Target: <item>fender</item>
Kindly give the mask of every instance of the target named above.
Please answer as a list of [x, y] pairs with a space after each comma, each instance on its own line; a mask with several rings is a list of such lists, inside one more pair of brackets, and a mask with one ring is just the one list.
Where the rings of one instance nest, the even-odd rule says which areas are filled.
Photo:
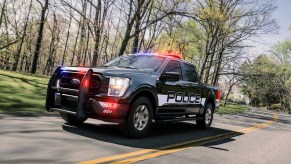
[[[204, 102], [203, 106], [200, 110], [201, 115], [204, 111], [205, 106], [206, 106], [209, 101], [209, 100], [214, 101], [215, 101], [215, 95], [213, 90], [211, 89], [207, 89], [206, 98], [205, 102]], [[211, 102], [214, 104], [215, 104], [215, 102]], [[215, 107], [216, 106], [212, 107], [215, 108]]]
[[153, 87], [149, 85], [144, 84], [146, 85], [141, 85], [135, 88], [130, 95], [126, 100], [128, 103], [131, 103], [136, 96], [137, 95], [142, 92], [147, 91], [151, 93], [154, 97], [156, 103], [155, 106], [159, 105], [157, 104], [158, 102], [157, 93]]

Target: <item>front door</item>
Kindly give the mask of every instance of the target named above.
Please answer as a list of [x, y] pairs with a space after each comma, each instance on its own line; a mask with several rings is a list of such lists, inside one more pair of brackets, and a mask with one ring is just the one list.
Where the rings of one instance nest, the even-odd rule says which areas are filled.
[[162, 74], [168, 72], [175, 72], [180, 74], [180, 80], [176, 81], [169, 81], [165, 80], [160, 82], [158, 97], [158, 104], [159, 108], [158, 113], [183, 113], [186, 111], [184, 110], [182, 100], [183, 102], [182, 91], [183, 89], [180, 84], [181, 84], [182, 78], [182, 71], [180, 61], [176, 60], [170, 60], [165, 67], [162, 73]]

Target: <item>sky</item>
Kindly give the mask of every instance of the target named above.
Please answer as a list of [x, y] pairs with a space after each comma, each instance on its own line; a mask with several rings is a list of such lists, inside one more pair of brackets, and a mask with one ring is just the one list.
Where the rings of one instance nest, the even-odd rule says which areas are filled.
[[281, 41], [287, 40], [287, 39], [291, 40], [291, 30], [288, 30], [288, 27], [291, 26], [291, 0], [276, 0], [277, 8], [274, 12], [272, 16], [276, 21], [276, 22], [279, 27], [277, 34], [273, 34], [275, 33], [265, 35], [260, 38], [257, 43], [254, 43], [254, 47], [250, 49], [249, 53], [254, 56], [255, 56], [262, 53], [268, 54], [271, 47], [273, 45]]
[[277, 22], [277, 23], [280, 27], [279, 31], [279, 35], [275, 36], [275, 38], [273, 39], [279, 40], [290, 39], [291, 37], [291, 30], [288, 30], [288, 27], [291, 26], [291, 0], [277, 0], [277, 6], [278, 6], [273, 15], [273, 18], [275, 18]]

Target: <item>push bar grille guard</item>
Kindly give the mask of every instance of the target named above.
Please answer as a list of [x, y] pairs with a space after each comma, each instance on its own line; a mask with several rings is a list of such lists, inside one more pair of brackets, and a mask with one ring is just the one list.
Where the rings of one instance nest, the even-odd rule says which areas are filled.
[[[93, 77], [93, 70], [91, 69], [88, 70], [83, 77], [80, 84], [79, 89], [74, 89], [59, 87], [55, 86], [55, 85], [57, 81], [61, 76], [62, 71], [61, 66], [58, 66], [51, 77], [48, 84], [46, 102], [45, 106], [46, 110], [50, 112], [53, 111], [58, 111], [76, 115], [79, 119], [83, 119], [86, 118], [86, 103], [88, 99], [89, 91], [90, 85], [89, 87], [90, 78]], [[77, 103], [76, 112], [65, 110], [55, 106], [55, 101], [57, 91], [58, 92], [69, 92], [74, 93], [78, 95], [77, 98]], [[75, 97], [76, 97], [76, 96], [72, 96]]]

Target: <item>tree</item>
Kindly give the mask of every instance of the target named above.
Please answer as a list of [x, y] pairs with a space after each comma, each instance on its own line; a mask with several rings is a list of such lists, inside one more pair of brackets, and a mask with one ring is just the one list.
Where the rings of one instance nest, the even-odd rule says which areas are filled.
[[[262, 104], [266, 105], [268, 100], [266, 96], [271, 97], [270, 94], [274, 94], [276, 92], [271, 92], [271, 89], [275, 87], [269, 87], [273, 85], [273, 84], [272, 80], [269, 80], [265, 81], [273, 72], [268, 65], [274, 65], [270, 59], [270, 58], [265, 55], [260, 55], [253, 61], [248, 63], [244, 63], [241, 68], [241, 71], [245, 74], [249, 76], [244, 80], [243, 91], [246, 95], [248, 95], [251, 101], [252, 105], [259, 106], [263, 105]], [[258, 76], [253, 76], [256, 75]]]
[[23, 29], [23, 35], [21, 36], [20, 43], [19, 43], [14, 59], [15, 57], [15, 59], [12, 70], [15, 71], [17, 70], [17, 65], [18, 67], [19, 60], [23, 46], [24, 42], [24, 40], [27, 34], [27, 30], [29, 19], [30, 14], [32, 6], [32, 0], [30, 0], [27, 16], [26, 16]]
[[101, 37], [103, 33], [103, 31], [105, 19], [107, 17], [107, 13], [111, 4], [110, 5], [111, 0], [105, 0], [103, 3], [103, 8], [102, 10], [102, 5], [101, 0], [98, 0], [98, 3], [95, 8], [96, 12], [95, 14], [94, 25], [93, 24], [94, 30], [94, 36], [95, 42], [94, 46], [93, 55], [91, 66], [94, 67], [98, 66], [97, 65], [97, 62], [99, 50], [100, 49]]
[[201, 30], [196, 22], [190, 19], [189, 20], [182, 22], [177, 21], [179, 20], [172, 20], [172, 23], [169, 21], [167, 26], [172, 26], [167, 28], [166, 28], [156, 42], [160, 43], [156, 47], [156, 48], [159, 52], [164, 53], [168, 51], [169, 50], [175, 50], [180, 54], [183, 59], [195, 64], [198, 69], [200, 69], [200, 59], [203, 55], [201, 47], [203, 47], [203, 34]]
[[290, 114], [291, 112], [291, 64], [291, 41], [289, 40], [285, 40], [287, 41], [280, 42], [274, 46], [273, 45], [272, 54], [272, 58], [273, 56], [278, 67], [278, 69], [275, 75], [276, 79], [276, 83], [280, 88], [280, 94], [281, 104], [284, 108], [284, 109], [289, 111]]
[[274, 22], [271, 18], [270, 15], [275, 8], [274, 3], [270, 1], [248, 0], [235, 0], [231, 1], [227, 0], [198, 0], [196, 3], [196, 13], [195, 17], [205, 31], [205, 42], [204, 55], [200, 72], [201, 77], [205, 83], [217, 84], [219, 75], [223, 68], [223, 64], [229, 55], [247, 46], [242, 43], [245, 41], [252, 37], [262, 34], [268, 33], [276, 29]]
[[37, 64], [40, 53], [41, 45], [42, 45], [43, 33], [45, 21], [46, 12], [48, 8], [49, 2], [49, 0], [44, 0], [44, 4], [38, 0], [37, 0], [39, 4], [40, 4], [42, 9], [41, 12], [41, 16], [39, 28], [38, 35], [36, 43], [35, 50], [34, 54], [33, 59], [31, 70], [31, 73], [35, 74], [37, 70]]
[[[128, 19], [126, 29], [126, 31], [124, 35], [120, 50], [119, 51], [119, 55], [123, 55], [123, 54], [125, 51], [128, 43], [130, 39], [134, 36], [136, 36], [136, 41], [135, 39], [134, 47], [137, 47], [138, 43], [138, 35], [140, 32], [140, 22], [142, 18], [142, 16], [144, 16], [150, 4], [151, 0], [139, 0], [133, 1], [135, 0], [129, 0], [129, 8]], [[134, 23], [136, 24], [135, 32], [133, 36], [131, 36], [131, 33]], [[136, 6], [136, 8], [133, 7]]]
[[180, 0], [127, 0], [123, 1], [107, 0], [83, 0], [79, 1], [67, 0], [56, 1], [38, 0], [35, 5], [32, 1], [2, 0], [0, 4], [0, 38], [1, 60], [6, 62], [0, 67], [11, 70], [50, 74], [53, 67], [58, 64], [69, 65], [99, 66], [119, 55], [126, 53], [142, 51], [151, 52], [173, 50], [181, 54], [184, 59], [194, 63], [201, 74], [204, 82], [217, 84], [218, 77], [226, 73], [231, 73], [229, 69], [242, 56], [242, 49], [248, 46], [242, 42], [252, 37], [274, 30], [273, 22], [269, 17], [275, 6], [271, 1], [247, 0], [200, 0], [196, 1]]
[[2, 4], [1, 9], [0, 22], [0, 28], [2, 25], [2, 21], [4, 17], [5, 13], [5, 11], [7, 0], [4, 0]]

